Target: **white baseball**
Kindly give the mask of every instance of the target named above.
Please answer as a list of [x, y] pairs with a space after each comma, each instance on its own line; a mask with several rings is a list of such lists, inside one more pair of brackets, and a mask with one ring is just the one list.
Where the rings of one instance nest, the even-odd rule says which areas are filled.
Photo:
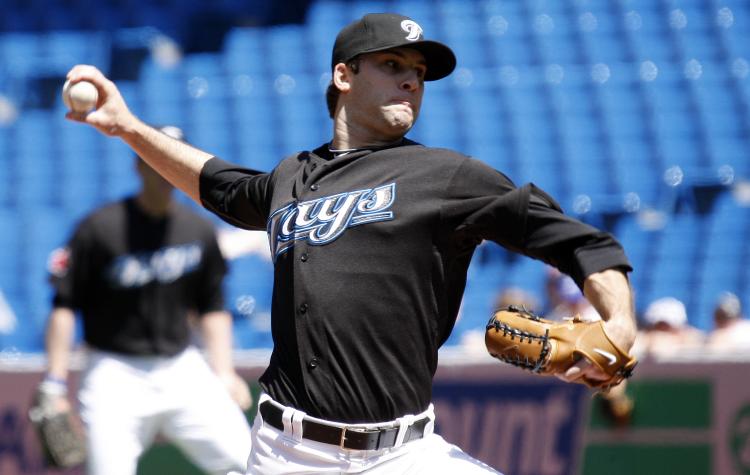
[[85, 81], [81, 81], [71, 85], [69, 80], [63, 85], [62, 96], [64, 104], [72, 111], [80, 113], [85, 113], [91, 110], [95, 109], [98, 99], [98, 90], [91, 82]]

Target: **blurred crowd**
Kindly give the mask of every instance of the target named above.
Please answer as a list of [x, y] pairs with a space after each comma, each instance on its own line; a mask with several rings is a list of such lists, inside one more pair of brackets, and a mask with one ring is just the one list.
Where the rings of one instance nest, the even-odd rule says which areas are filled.
[[[639, 334], [632, 352], [641, 359], [651, 358], [659, 359], [699, 353], [716, 355], [729, 358], [740, 353], [750, 353], [750, 321], [744, 313], [740, 297], [726, 290], [718, 296], [713, 311], [713, 327], [708, 331], [703, 331], [691, 325], [685, 303], [674, 297], [667, 296], [649, 302], [638, 318]], [[594, 320], [599, 318], [596, 311], [584, 297], [581, 291], [571, 278], [550, 267], [547, 273], [544, 297], [542, 301], [528, 291], [514, 287], [499, 290], [494, 306], [498, 308], [510, 305], [523, 306], [551, 320], [559, 320], [577, 315], [586, 320]]]
[[[641, 360], [651, 359], [656, 361], [683, 357], [688, 358], [699, 355], [703, 358], [714, 356], [719, 359], [729, 360], [737, 358], [747, 358], [750, 353], [750, 320], [744, 314], [740, 298], [727, 290], [718, 296], [713, 311], [713, 327], [708, 331], [703, 331], [691, 325], [686, 305], [677, 298], [666, 296], [648, 303], [642, 313], [637, 315], [639, 331], [632, 353]], [[586, 320], [596, 320], [600, 317], [572, 279], [553, 268], [548, 269], [544, 296], [541, 301], [531, 292], [515, 287], [500, 289], [493, 306], [498, 309], [512, 305], [528, 309], [551, 320], [560, 320], [577, 315]], [[615, 427], [625, 427], [629, 425], [633, 417], [636, 400], [627, 380], [605, 393], [597, 393], [597, 405]], [[467, 337], [462, 343], [473, 346], [479, 345], [478, 338]]]
[[682, 354], [700, 353], [704, 355], [719, 355], [728, 358], [741, 353], [750, 353], [750, 322], [744, 314], [740, 299], [733, 292], [725, 291], [719, 295], [712, 311], [713, 328], [706, 332], [700, 330], [691, 325], [685, 303], [673, 297], [662, 297], [648, 304], [639, 321], [639, 334], [633, 351], [642, 358], [667, 358]]

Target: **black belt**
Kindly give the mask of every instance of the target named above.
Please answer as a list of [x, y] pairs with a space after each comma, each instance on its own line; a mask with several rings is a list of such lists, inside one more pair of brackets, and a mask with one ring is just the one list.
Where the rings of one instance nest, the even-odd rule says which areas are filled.
[[[368, 429], [357, 427], [349, 427], [343, 428], [325, 424], [303, 418], [302, 423], [303, 438], [337, 446], [344, 449], [361, 450], [377, 450], [394, 447], [399, 430], [399, 427], [376, 429]], [[260, 404], [259, 410], [264, 422], [281, 431], [285, 430], [282, 419], [283, 410], [267, 400]], [[422, 438], [424, 434], [424, 429], [430, 420], [427, 416], [413, 422], [406, 430], [403, 443]]]

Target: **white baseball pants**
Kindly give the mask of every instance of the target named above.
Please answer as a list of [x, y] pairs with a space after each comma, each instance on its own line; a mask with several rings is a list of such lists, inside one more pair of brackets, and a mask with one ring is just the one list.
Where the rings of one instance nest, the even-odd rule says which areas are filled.
[[244, 472], [251, 444], [251, 434], [245, 416], [196, 348], [190, 348], [173, 357], [134, 357], [91, 350], [78, 395], [81, 408], [81, 416], [86, 428], [89, 453], [86, 472], [90, 475], [135, 475], [139, 456], [150, 446], [158, 434], [174, 443], [198, 466], [209, 473], [226, 475], [230, 471]]
[[[256, 415], [252, 430], [253, 442], [246, 475], [362, 474], [375, 475], [438, 475], [443, 474], [457, 475], [502, 474], [468, 455], [455, 445], [450, 444], [432, 431], [435, 424], [429, 423], [425, 430], [425, 437], [395, 447], [374, 451], [341, 449], [337, 446], [308, 440], [301, 432], [301, 420], [306, 414], [291, 408], [285, 408], [284, 415], [290, 423], [285, 423], [285, 430], [281, 431], [263, 422], [260, 412]], [[425, 413], [417, 415], [417, 418], [427, 415], [434, 421], [434, 411], [432, 405]], [[271, 399], [268, 395], [262, 394], [258, 404]], [[392, 423], [398, 426], [398, 420]]]

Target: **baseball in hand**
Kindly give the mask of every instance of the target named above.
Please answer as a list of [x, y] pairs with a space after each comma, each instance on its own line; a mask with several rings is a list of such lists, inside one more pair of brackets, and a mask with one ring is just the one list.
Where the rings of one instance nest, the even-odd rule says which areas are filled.
[[98, 96], [98, 90], [91, 82], [85, 81], [81, 81], [71, 85], [69, 80], [63, 85], [62, 96], [64, 104], [73, 112], [84, 113], [88, 112], [96, 107]]

